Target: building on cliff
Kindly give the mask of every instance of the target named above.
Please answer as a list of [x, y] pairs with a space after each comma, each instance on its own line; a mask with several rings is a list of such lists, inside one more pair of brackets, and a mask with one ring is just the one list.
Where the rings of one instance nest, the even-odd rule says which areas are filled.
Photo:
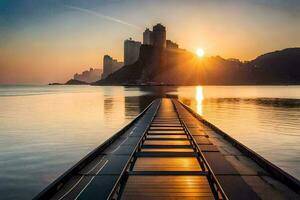
[[166, 46], [166, 29], [163, 25], [159, 24], [158, 24], [154, 26], [153, 25], [153, 30], [152, 34], [153, 40], [153, 46], [156, 48], [165, 48]]
[[129, 65], [132, 64], [138, 60], [140, 50], [141, 42], [135, 41], [130, 38], [129, 40], [125, 40], [124, 43], [124, 63], [125, 65]]
[[[185, 55], [184, 52], [180, 51], [178, 44], [170, 40], [166, 40], [166, 28], [160, 24], [156, 24], [151, 31], [148, 27], [143, 33], [143, 45], [141, 45], [141, 42], [135, 41], [130, 38], [130, 39], [124, 41], [124, 67], [115, 73], [114, 72], [111, 66], [112, 66], [113, 59], [109, 56], [105, 56], [103, 62], [104, 70], [103, 74], [102, 79], [105, 79], [109, 74], [113, 74], [106, 79], [110, 80], [115, 78], [120, 80], [113, 80], [116, 82], [121, 81], [125, 83], [143, 83], [147, 82], [151, 80], [158, 81], [152, 77], [156, 77], [163, 72], [167, 70], [172, 69], [177, 65], [178, 60], [185, 56], [180, 56], [181, 54]], [[123, 80], [121, 76], [127, 77]], [[131, 70], [127, 70], [129, 66]], [[105, 80], [101, 81], [105, 83]]]
[[143, 33], [143, 44], [146, 45], [152, 45], [157, 48], [166, 48], [169, 44], [169, 48], [176, 48], [176, 45], [178, 49], [178, 45], [169, 40], [166, 40], [166, 28], [162, 25], [160, 23], [154, 26], [153, 27], [153, 31], [152, 31], [147, 28]]
[[143, 33], [143, 44], [146, 45], [153, 45], [153, 35], [152, 31], [147, 28]]
[[166, 40], [166, 48], [173, 49], [178, 49], [179, 48], [178, 44], [170, 40]]
[[95, 82], [101, 79], [101, 75], [102, 71], [101, 69], [97, 69], [91, 68], [88, 70], [83, 71], [81, 74], [76, 73], [73, 78], [74, 79], [80, 81], [87, 82], [85, 83], [90, 83]]
[[121, 68], [124, 64], [123, 62], [119, 62], [115, 59], [114, 59], [110, 56], [109, 55], [105, 55], [103, 58], [103, 71], [102, 76], [101, 78], [103, 79], [107, 77], [107, 76]]

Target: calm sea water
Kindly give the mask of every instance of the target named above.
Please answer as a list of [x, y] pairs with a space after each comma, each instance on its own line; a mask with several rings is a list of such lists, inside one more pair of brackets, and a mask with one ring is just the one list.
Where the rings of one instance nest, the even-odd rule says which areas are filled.
[[194, 109], [205, 118], [247, 146], [300, 180], [300, 86], [234, 86], [160, 87], [104, 87], [82, 86], [0, 86], [0, 189], [1, 199], [30, 199], [44, 188], [67, 169], [129, 122], [140, 112], [157, 96], [165, 93], [178, 95], [179, 99]]

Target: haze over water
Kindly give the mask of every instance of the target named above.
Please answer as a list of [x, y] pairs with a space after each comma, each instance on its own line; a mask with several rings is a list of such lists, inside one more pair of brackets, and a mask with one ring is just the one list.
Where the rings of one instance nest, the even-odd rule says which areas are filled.
[[2, 199], [30, 199], [83, 157], [128, 123], [150, 103], [155, 96], [167, 93], [178, 95], [179, 99], [194, 109], [205, 118], [233, 137], [292, 175], [300, 179], [300, 86], [224, 86], [168, 87], [103, 87], [81, 86], [0, 86], [0, 191]]

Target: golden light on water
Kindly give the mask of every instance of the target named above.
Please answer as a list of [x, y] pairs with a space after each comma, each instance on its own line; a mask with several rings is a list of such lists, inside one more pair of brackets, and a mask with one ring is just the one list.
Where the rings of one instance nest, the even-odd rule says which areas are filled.
[[197, 48], [196, 53], [198, 57], [203, 57], [205, 53], [204, 49], [202, 48]]
[[203, 108], [202, 110], [203, 106], [202, 103], [204, 98], [203, 95], [203, 87], [201, 86], [196, 86], [196, 95], [195, 99], [196, 97], [197, 112], [198, 114], [203, 115]]

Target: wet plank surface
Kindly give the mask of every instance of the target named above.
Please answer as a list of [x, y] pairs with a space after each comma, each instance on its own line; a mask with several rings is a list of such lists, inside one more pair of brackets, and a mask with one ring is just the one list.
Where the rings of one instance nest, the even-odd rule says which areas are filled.
[[183, 128], [181, 127], [175, 127], [171, 126], [173, 127], [167, 126], [152, 126], [151, 125], [150, 130], [183, 130]]
[[147, 157], [143, 157], [141, 158], [137, 158], [136, 162], [134, 166], [133, 171], [201, 171], [201, 169], [197, 159], [195, 158], [177, 157], [175, 158], [171, 157], [151, 158]]
[[159, 135], [166, 134], [172, 135], [177, 134], [182, 135], [186, 135], [184, 131], [178, 130], [152, 130], [148, 131], [148, 134], [161, 134]]
[[155, 139], [153, 138], [157, 139], [155, 138], [160, 139], [164, 138], [169, 139], [187, 139], [187, 136], [185, 135], [149, 135], [148, 134], [147, 139]]
[[193, 152], [195, 151], [191, 148], [144, 148], [140, 151], [143, 152]]
[[212, 144], [210, 140], [206, 137], [202, 136], [194, 136], [195, 141], [196, 139], [197, 144], [202, 145], [207, 145]]
[[200, 148], [202, 152], [219, 152], [219, 149], [214, 145], [199, 145], [199, 149]]
[[207, 199], [214, 199], [208, 182], [205, 176], [130, 176], [127, 182], [123, 195], [121, 199], [155, 199], [153, 200], [160, 199]]
[[[204, 156], [221, 185], [229, 199], [244, 199], [248, 200], [253, 199], [260, 199], [254, 190], [244, 181], [239, 172], [226, 158], [220, 151], [219, 144], [223, 145], [218, 139], [218, 137], [211, 138], [208, 136], [212, 134], [212, 129], [206, 126], [200, 122], [185, 109], [177, 101], [176, 106], [179, 110], [179, 115], [182, 116], [182, 120], [186, 123], [191, 133], [196, 141]], [[214, 141], [218, 140], [218, 142]]]
[[144, 145], [190, 145], [190, 142], [187, 140], [146, 140], [144, 143]]
[[171, 101], [164, 99], [161, 104], [160, 108], [149, 129], [146, 136], [146, 139], [143, 143], [141, 150], [135, 154], [137, 158], [127, 181], [124, 187], [124, 191], [121, 199], [155, 199], [168, 199], [172, 200], [181, 199], [214, 199], [214, 197], [206, 176], [199, 163], [198, 156], [191, 144], [190, 139], [184, 129], [180, 121], [173, 105]]

